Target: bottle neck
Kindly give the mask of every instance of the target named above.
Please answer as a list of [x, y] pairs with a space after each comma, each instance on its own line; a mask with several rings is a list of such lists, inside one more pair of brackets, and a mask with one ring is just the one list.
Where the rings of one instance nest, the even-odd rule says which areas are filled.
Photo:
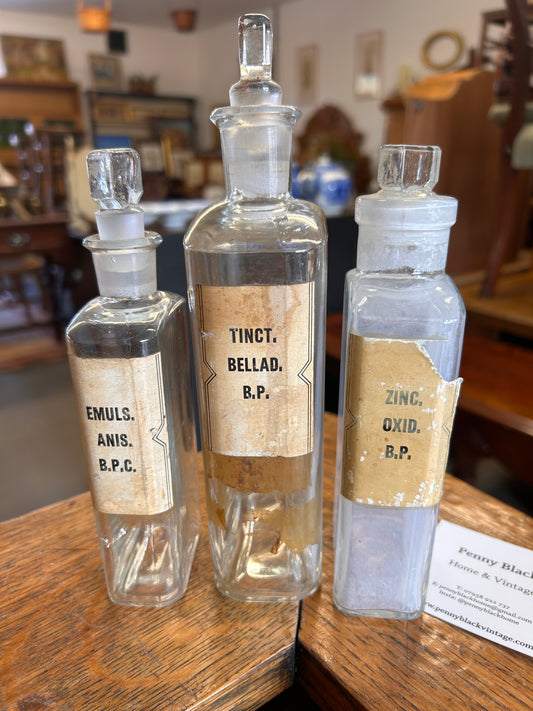
[[265, 198], [270, 200], [288, 195], [290, 188], [292, 140], [293, 125], [301, 112], [292, 107], [260, 105], [231, 107], [216, 110], [212, 115], [212, 121], [220, 128], [227, 194], [230, 199], [241, 198], [248, 200]]
[[421, 230], [411, 231], [386, 229], [369, 225], [360, 225], [358, 234], [357, 253], [357, 269], [364, 271], [372, 271], [432, 273], [444, 271], [446, 265], [450, 227], [436, 230]]
[[457, 202], [455, 198], [406, 190], [383, 190], [373, 195], [360, 196], [356, 199], [355, 210], [355, 219], [359, 226], [357, 257], [357, 267], [362, 270], [371, 271], [433, 273], [445, 270], [451, 226], [455, 223], [457, 211]]
[[100, 295], [107, 297], [136, 299], [152, 295], [157, 289], [156, 256], [155, 250], [162, 240], [161, 235], [147, 232], [142, 239], [127, 242], [121, 241], [102, 240], [96, 235], [86, 238], [84, 244], [92, 254]]

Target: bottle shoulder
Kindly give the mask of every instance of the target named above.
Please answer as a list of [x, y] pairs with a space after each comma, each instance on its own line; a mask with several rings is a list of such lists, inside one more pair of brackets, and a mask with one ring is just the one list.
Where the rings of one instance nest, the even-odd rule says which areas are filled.
[[414, 290], [420, 291], [437, 289], [452, 293], [456, 292], [460, 295], [458, 288], [452, 278], [446, 273], [442, 271], [427, 273], [420, 273], [412, 271], [390, 272], [362, 271], [356, 267], [347, 272], [346, 277], [347, 281], [357, 289], [399, 290], [403, 291]]
[[184, 246], [186, 250], [232, 250], [240, 249], [269, 251], [274, 250], [307, 249], [327, 244], [327, 231], [325, 215], [319, 207], [311, 203], [290, 197], [282, 200], [245, 201], [235, 200], [227, 200], [209, 207], [198, 214], [191, 224], [184, 238]]
[[462, 297], [456, 285], [449, 275], [443, 272], [428, 274], [386, 273], [364, 272], [354, 269], [346, 274], [346, 298], [350, 309], [368, 313], [383, 314], [384, 317], [409, 312], [412, 318], [423, 318], [430, 314], [437, 314], [444, 319], [465, 319], [465, 309]]
[[162, 324], [176, 312], [182, 311], [186, 312], [187, 307], [185, 298], [171, 292], [158, 291], [147, 297], [131, 299], [98, 296], [89, 301], [72, 319], [66, 329], [67, 337], [78, 328], [90, 324], [94, 326], [101, 324], [108, 328], [117, 325], [129, 324], [131, 326], [146, 324], [157, 327]]

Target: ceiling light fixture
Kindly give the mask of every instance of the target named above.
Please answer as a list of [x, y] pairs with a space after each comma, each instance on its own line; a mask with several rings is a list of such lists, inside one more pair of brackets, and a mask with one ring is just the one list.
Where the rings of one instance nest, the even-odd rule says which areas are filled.
[[195, 30], [196, 14], [196, 10], [190, 9], [183, 9], [181, 10], [176, 10], [171, 13], [177, 30], [183, 32], [187, 32]]
[[84, 0], [78, 0], [77, 14], [81, 28], [84, 32], [106, 32], [110, 29], [111, 15], [111, 0], [105, 0], [104, 7], [88, 6], [84, 6]]

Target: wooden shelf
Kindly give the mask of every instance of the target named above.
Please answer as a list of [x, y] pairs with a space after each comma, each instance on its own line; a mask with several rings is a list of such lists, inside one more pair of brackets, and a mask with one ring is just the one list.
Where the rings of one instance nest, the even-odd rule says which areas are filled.
[[196, 139], [195, 112], [196, 100], [188, 97], [152, 95], [89, 91], [87, 95], [89, 106], [94, 144], [103, 136], [129, 136], [133, 142], [140, 140], [160, 140], [156, 121], [168, 121], [170, 129], [174, 120], [185, 131], [190, 142], [189, 148], [195, 149]]
[[10, 79], [0, 79], [0, 101], [3, 109], [0, 118], [0, 162], [17, 177], [19, 173], [19, 161], [17, 149], [8, 145], [8, 135], [15, 133], [19, 135], [22, 141], [27, 141], [21, 123], [18, 128], [11, 128], [10, 122], [27, 122], [33, 125], [41, 146], [38, 160], [43, 167], [40, 199], [45, 212], [66, 208], [66, 195], [64, 175], [64, 155], [65, 151], [64, 138], [69, 135], [79, 138], [84, 133], [84, 126], [79, 85], [73, 82], [34, 82]]
[[77, 88], [78, 86], [77, 82], [67, 81], [34, 81], [10, 78], [5, 76], [4, 78], [0, 78], [0, 86], [8, 86], [19, 87], [30, 90], [36, 87], [42, 88], [61, 89], [65, 89], [69, 90], [73, 88]]
[[177, 96], [94, 91], [87, 91], [87, 97], [91, 122], [92, 142], [95, 148], [133, 147], [139, 151], [143, 168], [146, 199], [157, 200], [177, 196], [184, 197], [197, 196], [187, 190], [187, 166], [194, 160], [197, 150], [196, 122], [195, 118], [196, 98]]
[[83, 132], [84, 128], [79, 87], [75, 82], [59, 83], [47, 82], [41, 83], [7, 79], [0, 79], [0, 95], [2, 102], [2, 119], [19, 119], [29, 121], [33, 124], [36, 130], [53, 129], [53, 122], [61, 122], [64, 130]]

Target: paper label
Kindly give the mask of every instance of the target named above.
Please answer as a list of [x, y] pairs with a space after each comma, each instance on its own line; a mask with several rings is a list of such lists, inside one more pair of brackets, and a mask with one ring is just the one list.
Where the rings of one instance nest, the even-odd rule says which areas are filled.
[[430, 571], [425, 612], [468, 631], [533, 657], [533, 551], [488, 536], [446, 521], [441, 521], [437, 527]]
[[275, 491], [285, 494], [304, 490], [312, 485], [312, 453], [307, 454], [296, 457], [274, 457], [270, 456], [258, 457], [233, 457], [216, 453], [208, 450], [204, 453], [205, 470], [208, 476], [213, 476], [225, 485], [245, 494], [254, 493], [267, 493]]
[[207, 448], [214, 452], [233, 456], [268, 457], [292, 457], [309, 453], [313, 448], [313, 413], [314, 395], [313, 368], [314, 292], [312, 282], [291, 285], [269, 286], [258, 285], [229, 287], [197, 286], [196, 291], [201, 346], [202, 376], [207, 422]]
[[420, 507], [432, 506], [440, 501], [452, 426], [460, 387], [460, 379], [449, 382], [442, 379], [420, 341], [371, 338], [350, 334], [348, 342], [344, 428], [342, 494], [353, 502], [391, 506]]
[[70, 356], [70, 365], [77, 397], [95, 508], [101, 513], [151, 515], [168, 510], [172, 505], [171, 475], [168, 432], [162, 380], [160, 353], [144, 357], [128, 359], [88, 359]]

